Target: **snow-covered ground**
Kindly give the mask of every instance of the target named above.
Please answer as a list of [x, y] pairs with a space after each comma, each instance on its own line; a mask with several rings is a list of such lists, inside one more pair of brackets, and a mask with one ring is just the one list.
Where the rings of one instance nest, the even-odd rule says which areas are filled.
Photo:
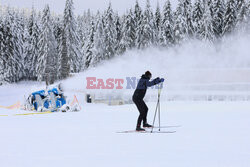
[[[15, 116], [16, 113], [23, 113], [24, 111], [16, 110], [0, 109], [0, 115], [9, 115], [7, 116], [0, 116], [0, 167], [54, 167], [58, 166], [62, 167], [75, 166], [98, 167], [102, 166], [113, 167], [154, 167], [164, 167], [168, 166], [175, 167], [249, 167], [250, 163], [250, 111], [250, 102], [162, 102], [161, 107], [161, 123], [165, 126], [180, 126], [171, 128], [161, 129], [166, 131], [175, 130], [178, 132], [171, 134], [141, 134], [137, 133], [123, 134], [115, 132], [126, 130], [134, 130], [138, 113], [135, 105], [111, 106], [100, 104], [88, 104], [84, 103], [80, 93], [77, 95], [82, 106], [82, 111], [75, 113], [57, 113], [38, 115], [23, 115]], [[10, 105], [22, 98], [24, 93], [30, 91], [32, 86], [39, 83], [23, 83], [15, 85], [0, 86], [0, 105]], [[155, 107], [156, 103], [150, 102], [149, 104], [149, 122], [152, 122]]]

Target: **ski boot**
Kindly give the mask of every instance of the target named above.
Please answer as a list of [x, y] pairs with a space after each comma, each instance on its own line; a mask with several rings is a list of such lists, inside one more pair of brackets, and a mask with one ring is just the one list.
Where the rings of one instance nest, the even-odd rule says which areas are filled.
[[139, 126], [137, 126], [136, 129], [136, 131], [145, 131], [145, 129], [144, 129]]
[[142, 125], [144, 126], [142, 127], [147, 128], [152, 128], [153, 126], [147, 123], [146, 123]]

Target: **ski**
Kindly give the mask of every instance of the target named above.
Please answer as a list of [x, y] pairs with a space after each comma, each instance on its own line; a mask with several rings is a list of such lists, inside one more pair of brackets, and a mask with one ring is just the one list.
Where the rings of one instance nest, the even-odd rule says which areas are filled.
[[130, 130], [126, 131], [120, 131], [116, 133], [174, 133], [177, 131], [151, 131], [153, 132], [149, 131], [139, 131], [133, 130]]
[[[165, 129], [163, 128], [178, 128], [182, 126], [179, 125], [177, 126], [160, 126], [162, 127], [155, 126], [153, 127], [154, 129], [158, 128], [162, 129], [161, 128]], [[152, 129], [152, 127], [149, 128], [145, 128], [148, 129]]]

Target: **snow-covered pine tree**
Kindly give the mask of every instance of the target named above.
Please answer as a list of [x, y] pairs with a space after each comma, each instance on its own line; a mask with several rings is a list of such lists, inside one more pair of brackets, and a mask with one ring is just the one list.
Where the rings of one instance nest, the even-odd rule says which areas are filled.
[[[81, 41], [87, 40], [89, 33], [89, 32], [91, 28], [91, 22], [95, 19], [91, 11], [90, 10], [89, 8], [87, 11], [84, 11], [83, 15], [78, 16], [77, 19], [77, 32], [79, 35], [80, 42]], [[84, 46], [84, 45], [85, 44], [81, 45]]]
[[175, 36], [177, 43], [181, 42], [182, 40], [186, 40], [190, 39], [193, 35], [193, 31], [192, 16], [192, 9], [191, 0], [179, 0], [179, 2], [175, 15], [175, 21], [174, 30]]
[[237, 22], [236, 18], [237, 20], [237, 13], [236, 9], [235, 2], [234, 0], [228, 0], [227, 4], [226, 5], [226, 9], [224, 17], [224, 21], [223, 34], [224, 35], [232, 33], [235, 29], [235, 27]]
[[250, 34], [250, 2], [249, 0], [246, 4], [246, 10], [247, 8], [246, 14], [247, 12], [246, 16], [247, 15], [246, 30], [247, 34]]
[[80, 50], [83, 55], [81, 56], [83, 56], [81, 64], [83, 64], [83, 68], [84, 70], [86, 56], [83, 54], [86, 52], [85, 50], [89, 36], [89, 33], [92, 27], [92, 21], [96, 23], [95, 18], [89, 8], [87, 11], [85, 11], [83, 15], [78, 16], [76, 22], [77, 20], [77, 32], [79, 40], [79, 44]]
[[156, 31], [160, 31], [161, 25], [161, 21], [162, 17], [161, 19], [161, 13], [159, 4], [157, 1], [157, 5], [156, 10], [154, 17], [155, 15], [154, 19], [155, 17], [154, 21], [155, 19], [155, 23]]
[[122, 29], [121, 31], [122, 27], [122, 23], [121, 19], [118, 14], [117, 12], [114, 17], [115, 22], [115, 26], [117, 35], [117, 40], [116, 38], [117, 43], [117, 47], [118, 49], [119, 45], [122, 35], [121, 33]]
[[224, 15], [225, 11], [224, 7], [225, 5], [223, 0], [214, 0], [213, 7], [213, 23], [214, 31], [216, 38], [221, 38], [223, 34]]
[[103, 20], [104, 22], [104, 30], [103, 28], [104, 34], [104, 53], [104, 59], [108, 59], [112, 58], [116, 54], [117, 42], [117, 32], [115, 22], [114, 13], [110, 2], [108, 9], [105, 11]]
[[161, 31], [161, 21], [162, 23], [161, 19], [162, 21], [160, 7], [159, 8], [159, 4], [157, 1], [156, 13], [155, 11], [154, 20], [154, 25], [155, 25], [154, 29], [155, 33], [154, 31], [155, 36], [154, 39], [154, 43], [157, 45], [159, 45], [160, 41], [161, 33], [160, 29]]
[[143, 16], [142, 10], [138, 2], [138, 0], [136, 0], [136, 2], [134, 10], [134, 16], [133, 14], [134, 18], [135, 27], [136, 31], [139, 27], [139, 26], [141, 23]]
[[60, 72], [57, 76], [60, 78], [58, 79], [64, 79], [68, 77], [70, 73], [71, 70], [70, 65], [71, 64], [70, 61], [70, 57], [68, 56], [67, 41], [64, 29], [62, 26], [62, 30], [60, 38], [61, 38], [60, 41], [58, 48], [59, 52], [58, 58], [59, 56], [59, 63], [58, 67]]
[[4, 49], [3, 51], [4, 47], [4, 27], [2, 15], [2, 12], [0, 11], [1, 12], [0, 19], [0, 85], [3, 84], [1, 83], [5, 81], [3, 80], [4, 74], [4, 63], [5, 63], [3, 59], [4, 53]]
[[125, 22], [123, 23], [122, 32], [122, 36], [119, 49], [120, 54], [123, 53], [127, 50], [131, 49], [135, 47], [135, 42], [136, 36], [135, 23], [133, 13], [131, 9], [130, 10], [126, 15], [125, 18]]
[[25, 44], [25, 49], [24, 54], [25, 52], [24, 63], [24, 67], [25, 75], [29, 81], [30, 80], [32, 79], [32, 75], [33, 71], [31, 67], [32, 65], [32, 58], [33, 56], [31, 52], [32, 44], [31, 45], [31, 40], [33, 32], [33, 29], [32, 29], [34, 22], [33, 24], [34, 20], [34, 9], [32, 6], [32, 11], [30, 16], [28, 20], [28, 25], [26, 26], [25, 37], [26, 35]]
[[184, 27], [185, 30], [187, 35], [189, 36], [187, 37], [192, 37], [193, 33], [193, 29], [192, 16], [192, 5], [191, 0], [180, 0], [182, 1], [183, 9], [183, 16], [185, 20]]
[[173, 29], [174, 33], [174, 37], [176, 44], [180, 44], [184, 38], [185, 37], [185, 33], [182, 27], [183, 27], [184, 17], [182, 15], [182, 8], [180, 2], [181, 1], [179, 1], [176, 11], [174, 13], [174, 27]]
[[40, 27], [39, 19], [37, 18], [35, 10], [33, 8], [30, 16], [28, 21], [26, 42], [25, 55], [25, 70], [26, 78], [28, 78], [30, 80], [35, 80], [37, 79], [36, 68], [38, 57], [38, 48], [39, 36], [40, 32], [41, 32], [39, 27]]
[[61, 57], [59, 56], [60, 54], [61, 48], [60, 46], [62, 37], [63, 25], [63, 20], [61, 16], [55, 16], [53, 20], [53, 30], [57, 45], [56, 48], [58, 55], [56, 59], [57, 65], [56, 70], [57, 68], [56, 74], [57, 72], [57, 78], [60, 79], [61, 79]]
[[86, 44], [85, 52], [84, 56], [85, 54], [85, 59], [84, 63], [85, 63], [84, 69], [88, 69], [91, 65], [91, 64], [93, 57], [94, 40], [95, 28], [95, 24], [93, 20], [91, 23], [91, 30], [90, 28], [89, 33]]
[[46, 84], [47, 83], [52, 85], [57, 78], [56, 70], [57, 64], [56, 60], [58, 55], [56, 49], [57, 44], [54, 35], [53, 31], [51, 18], [49, 6], [47, 5], [46, 4], [44, 11], [43, 9], [42, 26], [42, 30], [39, 37], [39, 41], [38, 45], [39, 51], [38, 56], [39, 54], [38, 60], [37, 69], [36, 67], [39, 82], [40, 81], [42, 81], [46, 80]]
[[146, 48], [147, 47], [153, 44], [154, 44], [155, 36], [155, 32], [154, 27], [155, 27], [153, 19], [153, 14], [151, 9], [150, 2], [151, 1], [147, 0], [146, 6], [146, 10], [145, 8], [143, 16], [141, 23], [138, 28], [136, 34], [137, 40], [136, 38], [137, 47], [140, 49]]
[[104, 46], [105, 41], [104, 34], [104, 20], [102, 15], [98, 12], [96, 18], [97, 18], [96, 27], [96, 32], [94, 36], [94, 44], [93, 53], [93, 57], [90, 64], [93, 66], [95, 66], [101, 61], [105, 59], [104, 55], [105, 49], [105, 44]]
[[239, 33], [245, 33], [247, 28], [248, 20], [248, 10], [250, 9], [247, 9], [246, 2], [243, 0], [239, 0], [237, 6], [237, 11], [238, 9], [236, 28]]
[[200, 35], [200, 39], [204, 40], [205, 41], [213, 42], [215, 39], [214, 29], [213, 26], [213, 19], [212, 17], [210, 8], [208, 4], [206, 6], [205, 4], [204, 12], [201, 24]]
[[103, 45], [103, 49], [104, 49], [102, 53], [103, 54], [102, 57], [106, 60], [112, 58], [116, 54], [117, 40], [117, 34], [115, 22], [114, 13], [112, 8], [111, 3], [110, 3], [107, 10], [105, 12], [103, 18], [103, 37], [102, 37], [104, 41]]
[[89, 30], [86, 30], [86, 25], [85, 20], [84, 18], [86, 17], [79, 15], [78, 15], [76, 19], [77, 25], [78, 25], [77, 28], [77, 32], [79, 39], [80, 44], [79, 44], [81, 52], [82, 53], [83, 53], [85, 52], [84, 48], [85, 50], [85, 44], [87, 40], [87, 38], [86, 31], [89, 32]]
[[140, 36], [140, 31], [141, 33], [140, 29], [141, 27], [140, 25], [142, 24], [143, 16], [143, 12], [138, 2], [138, 0], [136, 0], [136, 2], [134, 10], [134, 19], [135, 29], [136, 35], [135, 35], [136, 37], [135, 44], [138, 49], [139, 45], [139, 43], [138, 45], [139, 40], [137, 41], [138, 36]]
[[178, 10], [174, 12], [174, 22], [173, 31], [175, 44], [180, 44], [182, 41], [184, 37], [184, 34], [182, 30], [183, 30], [181, 26], [181, 20], [180, 13], [178, 11]]
[[247, 16], [250, 17], [250, 0], [247, 2], [246, 2]]
[[207, 5], [210, 11], [212, 18], [214, 14], [213, 11], [213, 6], [214, 0], [208, 0], [204, 1], [205, 4], [203, 5]]
[[2, 58], [4, 62], [4, 78], [3, 76], [4, 81], [11, 83], [14, 82], [18, 82], [23, 76], [24, 71], [22, 70], [24, 69], [22, 61], [22, 50], [22, 39], [18, 38], [20, 37], [19, 30], [20, 26], [19, 23], [15, 17], [16, 16], [13, 10], [7, 8], [7, 13], [5, 17], [4, 26], [4, 41], [3, 56]]
[[237, 13], [237, 15], [245, 4], [245, 0], [235, 0], [235, 5]]
[[58, 44], [60, 43], [62, 32], [63, 26], [62, 22], [63, 23], [62, 17], [58, 16], [55, 16], [53, 20], [54, 25], [53, 28], [55, 38]]
[[81, 62], [83, 61], [81, 61], [83, 57], [82, 53], [80, 51], [79, 40], [76, 29], [77, 23], [76, 23], [73, 11], [73, 0], [66, 0], [65, 11], [64, 9], [63, 27], [60, 48], [60, 55], [59, 55], [61, 62], [61, 78], [63, 79], [69, 76], [70, 71], [73, 72], [79, 72], [82, 68], [83, 64]]
[[167, 0], [164, 5], [162, 15], [162, 19], [160, 33], [161, 33], [160, 40], [160, 45], [163, 46], [172, 46], [174, 43], [175, 42], [174, 39], [173, 22], [174, 24], [173, 18], [174, 20], [173, 15], [171, 7], [171, 4], [169, 0]]
[[221, 0], [222, 4], [222, 6], [225, 10], [226, 8], [226, 0]]
[[116, 39], [115, 52], [116, 56], [117, 54], [121, 54], [120, 50], [121, 46], [119, 45], [121, 45], [122, 31], [122, 26], [124, 19], [119, 16], [118, 13], [115, 13], [114, 17], [115, 23], [116, 35]]
[[22, 66], [22, 70], [18, 72], [19, 78], [20, 76], [19, 80], [25, 79], [25, 75], [24, 68], [25, 64], [24, 60], [25, 56], [25, 47], [26, 47], [25, 43], [27, 34], [26, 31], [27, 20], [25, 16], [24, 10], [20, 11], [18, 9], [16, 13], [15, 11], [15, 20], [14, 22], [16, 23], [14, 27], [16, 33], [15, 36], [16, 40], [15, 38], [16, 43], [17, 53], [20, 57], [20, 63]]
[[195, 37], [199, 39], [200, 35], [201, 26], [202, 24], [202, 20], [204, 12], [204, 8], [202, 7], [205, 6], [201, 4], [201, 0], [196, 0], [196, 1], [193, 8], [193, 21], [194, 33]]

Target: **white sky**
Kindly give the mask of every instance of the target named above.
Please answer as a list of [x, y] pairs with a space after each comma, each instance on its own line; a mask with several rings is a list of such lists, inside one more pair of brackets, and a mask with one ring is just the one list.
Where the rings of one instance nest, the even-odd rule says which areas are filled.
[[[79, 14], [83, 13], [84, 10], [90, 9], [93, 11], [106, 9], [110, 1], [112, 4], [112, 6], [114, 10], [120, 12], [118, 13], [123, 13], [129, 8], [134, 6], [136, 0], [74, 0], [75, 14]], [[27, 8], [31, 8], [33, 3], [35, 8], [39, 10], [41, 10], [44, 8], [45, 4], [49, 4], [52, 11], [57, 13], [59, 14], [63, 13], [64, 5], [65, 7], [65, 1], [67, 0], [0, 0], [0, 4], [3, 5], [8, 5], [12, 7]], [[149, 0], [151, 1], [151, 5], [154, 9], [155, 8], [157, 3], [157, 0]], [[138, 0], [142, 8], [143, 6], [143, 9], [146, 1], [147, 0]], [[174, 6], [175, 8], [178, 1], [179, 0], [171, 0], [173, 8]], [[159, 3], [162, 9], [165, 0], [158, 0]]]

